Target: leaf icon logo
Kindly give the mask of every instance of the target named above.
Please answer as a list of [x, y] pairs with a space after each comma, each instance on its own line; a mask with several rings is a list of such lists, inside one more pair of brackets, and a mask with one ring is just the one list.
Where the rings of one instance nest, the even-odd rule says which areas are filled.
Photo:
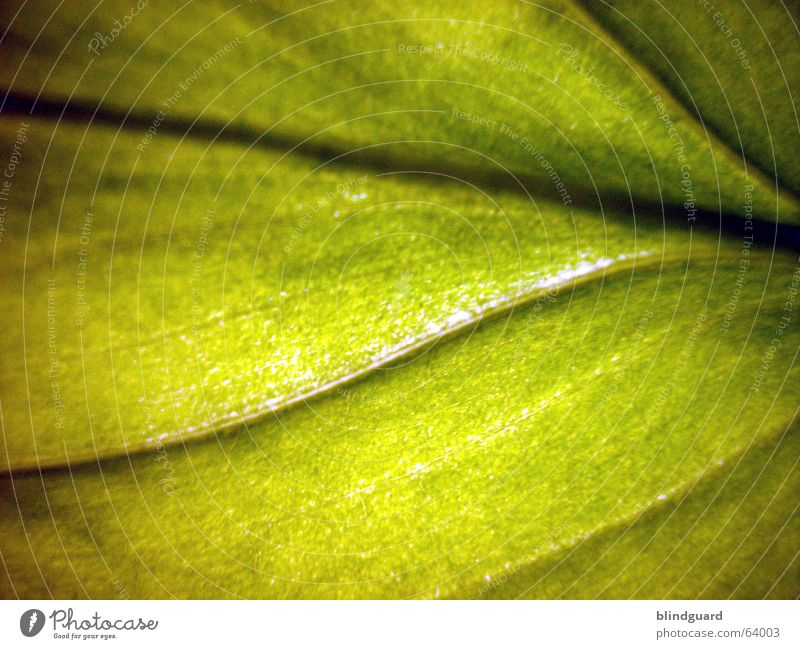
[[20, 620], [20, 629], [23, 635], [27, 637], [32, 637], [37, 635], [43, 628], [45, 621], [45, 615], [41, 610], [35, 609], [30, 609], [22, 614]]

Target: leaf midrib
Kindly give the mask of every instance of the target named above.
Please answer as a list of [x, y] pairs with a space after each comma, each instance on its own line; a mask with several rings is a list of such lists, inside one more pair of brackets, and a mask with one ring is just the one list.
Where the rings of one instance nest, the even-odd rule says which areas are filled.
[[114, 459], [139, 455], [180, 444], [201, 442], [217, 434], [227, 434], [262, 421], [271, 415], [279, 415], [305, 403], [327, 397], [338, 389], [366, 380], [389, 365], [412, 357], [439, 343], [449, 342], [488, 322], [506, 316], [512, 316], [516, 309], [521, 309], [550, 293], [554, 289], [576, 288], [624, 276], [637, 271], [646, 272], [671, 266], [676, 268], [688, 263], [719, 262], [727, 259], [736, 260], [740, 258], [733, 254], [711, 254], [717, 251], [709, 251], [689, 258], [682, 256], [673, 257], [650, 253], [629, 257], [579, 276], [566, 279], [557, 284], [542, 286], [516, 296], [494, 307], [490, 307], [435, 334], [430, 334], [362, 366], [312, 389], [285, 396], [271, 406], [265, 407], [244, 415], [220, 417], [209, 424], [190, 433], [172, 432], [156, 440], [150, 440], [131, 448], [120, 448], [114, 451], [76, 453], [64, 459], [49, 458], [17, 463], [9, 468], [0, 468], [0, 477], [10, 474], [19, 475], [33, 472], [52, 471], [83, 466]]

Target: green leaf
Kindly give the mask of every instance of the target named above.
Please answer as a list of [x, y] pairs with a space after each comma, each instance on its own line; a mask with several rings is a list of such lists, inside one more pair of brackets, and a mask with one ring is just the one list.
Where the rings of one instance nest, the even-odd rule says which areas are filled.
[[[128, 5], [67, 3], [54, 12], [37, 2], [3, 7], [7, 102], [0, 121], [10, 178], [0, 242], [0, 281], [7, 325], [0, 347], [3, 440], [0, 485], [0, 553], [7, 576], [0, 593], [24, 597], [598, 597], [794, 597], [797, 583], [796, 359], [800, 336], [792, 318], [800, 274], [795, 231], [774, 224], [799, 221], [797, 186], [786, 153], [798, 144], [785, 82], [766, 64], [756, 86], [774, 98], [761, 125], [745, 92], [736, 113], [725, 112], [712, 91], [691, 102], [707, 73], [695, 51], [672, 51], [669, 60], [690, 82], [682, 88], [612, 9], [566, 3], [438, 6], [328, 3], [298, 10], [272, 3], [147, 6], [102, 47], [87, 48], [129, 10]], [[773, 8], [761, 12], [765, 43], [786, 28]], [[733, 63], [717, 57], [723, 88], [742, 91]], [[631, 7], [623, 11], [642, 27], [657, 19]], [[785, 134], [768, 166], [773, 124]], [[740, 141], [729, 130], [743, 119]]]
[[800, 42], [797, 23], [797, 4], [758, 2], [745, 4], [704, 2], [682, 3], [678, 6], [649, 1], [612, 0], [585, 4], [638, 60], [642, 61], [672, 88], [676, 96], [713, 131], [718, 133], [748, 160], [797, 194], [800, 189], [800, 169], [796, 163], [798, 120], [797, 107], [800, 84]]
[[[12, 329], [0, 361], [10, 381], [2, 396], [7, 424], [6, 461], [10, 467], [52, 466], [202, 436], [350, 382], [399, 356], [457, 333], [468, 333], [481, 317], [513, 308], [571, 284], [647, 267], [720, 254], [718, 236], [705, 233], [691, 239], [684, 230], [666, 230], [653, 218], [597, 218], [594, 211], [539, 201], [511, 192], [489, 194], [456, 179], [422, 173], [381, 173], [340, 163], [329, 165], [255, 148], [243, 154], [239, 146], [159, 136], [161, 158], [152, 170], [124, 154], [134, 149], [137, 134], [69, 125], [59, 127], [45, 161], [52, 130], [38, 119], [30, 126], [27, 154], [32, 176], [42, 169], [42, 179], [19, 177], [41, 195], [32, 206], [31, 229], [22, 219], [10, 224], [6, 240], [14, 252], [4, 258], [3, 286], [10, 322], [52, 324]], [[71, 170], [92, 168], [94, 160], [104, 164], [95, 174], [75, 174]], [[58, 215], [59, 228], [43, 227], [53, 215]], [[738, 255], [740, 246], [730, 245], [725, 254]], [[231, 170], [227, 178], [218, 178], [219, 168]]]
[[[566, 2], [479, 4], [460, 0], [432, 3], [415, 2], [401, 13], [391, 3], [325, 2], [299, 7], [294, 3], [186, 3], [178, 7], [149, 5], [104, 47], [88, 49], [99, 36], [106, 37], [129, 8], [123, 3], [105, 3], [96, 7], [74, 0], [51, 7], [49, 1], [35, 0], [18, 13], [17, 2], [5, 3], [2, 16], [14, 25], [6, 56], [14, 91], [29, 97], [73, 104], [93, 113], [96, 108], [138, 117], [142, 163], [154, 165], [147, 128], [165, 123], [189, 131], [197, 122], [228, 128], [284, 146], [338, 152], [354, 151], [369, 161], [429, 163], [440, 171], [468, 170], [479, 174], [506, 171], [532, 178], [540, 198], [621, 200], [627, 207], [632, 197], [690, 207], [744, 214], [744, 185], [754, 183], [753, 208], [762, 219], [777, 219], [775, 182], [736, 153], [736, 140], [721, 141], [650, 72], [622, 51], [577, 4]], [[781, 192], [780, 220], [800, 223], [797, 194]], [[772, 38], [784, 34], [787, 12], [771, 9], [772, 18], [762, 26]], [[385, 151], [382, 142], [440, 142], [409, 154], [408, 148]], [[767, 144], [778, 138], [754, 115], [751, 128]], [[789, 130], [785, 148], [795, 151], [797, 123], [784, 121]], [[548, 163], [568, 187], [566, 196], [553, 186]], [[709, 102], [702, 109], [727, 117], [726, 105]], [[794, 116], [784, 97], [775, 97], [777, 111]], [[758, 110], [755, 97], [744, 95], [748, 110]], [[688, 52], [688, 66], [698, 60], [697, 52]], [[727, 61], [734, 75], [739, 63]]]
[[[796, 595], [796, 539], [799, 532], [795, 498], [789, 493], [797, 488], [796, 471], [799, 436], [790, 434], [780, 440], [770, 440], [763, 448], [754, 448], [694, 483], [686, 492], [628, 521], [527, 565], [511, 565], [484, 584], [476, 595], [497, 598], [687, 598], [790, 598]], [[783, 527], [775, 526], [777, 521], [784, 521]]]

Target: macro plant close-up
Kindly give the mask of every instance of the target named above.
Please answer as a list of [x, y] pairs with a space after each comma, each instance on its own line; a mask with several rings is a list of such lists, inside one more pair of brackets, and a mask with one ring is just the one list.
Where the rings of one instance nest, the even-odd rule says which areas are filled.
[[2, 599], [796, 599], [800, 594], [799, 374], [800, 320], [800, 4], [794, 0], [594, 0], [394, 2], [318, 1], [6, 0], [0, 4], [0, 283], [3, 301], [0, 371], [0, 591]]

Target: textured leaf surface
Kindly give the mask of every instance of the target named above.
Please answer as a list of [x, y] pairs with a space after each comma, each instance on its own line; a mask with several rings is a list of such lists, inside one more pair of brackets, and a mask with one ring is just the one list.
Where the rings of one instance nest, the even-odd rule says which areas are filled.
[[[420, 343], [434, 342], [453, 329], [469, 327], [486, 311], [496, 311], [567, 285], [573, 279], [595, 277], [640, 263], [660, 264], [662, 257], [688, 256], [686, 232], [669, 232], [651, 219], [598, 219], [590, 209], [574, 209], [507, 192], [494, 197], [453, 178], [420, 173], [380, 173], [339, 163], [317, 168], [320, 163], [254, 148], [242, 156], [241, 147], [160, 137], [163, 153], [155, 174], [122, 155], [138, 136], [102, 128], [61, 127], [45, 164], [48, 128], [37, 120], [28, 145], [30, 169], [44, 169], [30, 227], [21, 220], [6, 234], [15, 251], [6, 257], [3, 278], [11, 322], [26, 323], [6, 339], [2, 363], [9, 381], [3, 392], [8, 425], [17, 432], [6, 444], [10, 466], [44, 465], [160, 444], [163, 440], [207, 434], [212, 425], [228, 424], [359, 374]], [[716, 238], [708, 234], [697, 241], [707, 255], [716, 256]], [[60, 216], [59, 228], [36, 227], [54, 213]], [[51, 383], [57, 383], [63, 408], [53, 409]], [[35, 327], [50, 314], [56, 319], [53, 327]], [[228, 178], [217, 176], [220, 168], [231, 170]], [[47, 342], [54, 334], [57, 356]], [[37, 187], [36, 177], [24, 181]]]
[[[790, 494], [797, 489], [798, 435], [789, 433], [784, 440], [770, 440], [765, 448], [754, 448], [691, 486], [686, 492], [642, 515], [527, 566], [510, 565], [487, 581], [475, 595], [505, 598], [533, 597], [544, 598], [730, 598], [793, 598], [796, 593], [798, 520], [795, 501]], [[783, 527], [774, 526], [775, 521], [786, 521]]]
[[[37, 3], [0, 8], [3, 24], [3, 169], [14, 169], [4, 200], [0, 262], [5, 328], [0, 344], [3, 473], [0, 477], [0, 553], [6, 575], [0, 593], [27, 597], [796, 597], [798, 484], [796, 295], [800, 280], [796, 230], [774, 224], [797, 223], [797, 126], [791, 98], [796, 41], [779, 48], [789, 13], [755, 2], [763, 40], [750, 44], [758, 68], [749, 83], [721, 53], [716, 23], [691, 27], [717, 49], [683, 47], [680, 25], [647, 8], [554, 2], [538, 5], [328, 3], [302, 8], [274, 3], [148, 6], [107, 44], [88, 47], [130, 8], [125, 4]], [[735, 30], [751, 23], [741, 9], [730, 9]], [[719, 98], [736, 93], [735, 110]]]
[[[793, 359], [776, 359], [766, 383], [754, 393], [748, 380], [760, 366], [762, 350], [746, 343], [768, 335], [781, 306], [764, 300], [757, 322], [740, 320], [723, 335], [719, 331], [735, 273], [719, 272], [705, 312], [695, 310], [708, 294], [714, 265], [696, 264], [687, 274], [640, 271], [633, 280], [608, 280], [599, 294], [587, 287], [559, 297], [532, 332], [526, 313], [480, 327], [465, 344], [457, 340], [327, 399], [230, 436], [205, 443], [21, 481], [8, 491], [1, 536], [19, 538], [13, 501], [20, 501], [34, 553], [47, 567], [46, 583], [61, 593], [110, 597], [116, 578], [132, 593], [180, 596], [406, 596], [428, 594], [462, 595], [512, 561], [524, 563], [608, 525], [617, 525], [684, 490], [687, 484], [761, 437], [773, 438], [779, 413], [791, 412], [794, 396], [781, 390]], [[26, 571], [13, 581], [41, 588], [25, 546], [10, 556], [10, 564]], [[657, 282], [661, 305], [649, 315]], [[115, 576], [96, 569], [102, 555]], [[783, 526], [785, 511], [779, 510], [771, 524]]]
[[[577, 4], [566, 2], [477, 4], [469, 2], [414, 3], [402, 11], [390, 3], [326, 2], [297, 7], [295, 3], [188, 2], [178, 6], [148, 5], [109, 45], [91, 52], [92, 37], [105, 36], [122, 11], [120, 4], [104, 3], [97, 7], [73, 0], [52, 7], [49, 2], [29, 2], [18, 16], [12, 1], [3, 10], [7, 20], [15, 16], [15, 29], [6, 49], [15, 92], [112, 110], [142, 116], [141, 137], [152, 122], [231, 124], [231, 128], [283, 144], [346, 151], [368, 147], [361, 155], [374, 159], [376, 142], [427, 141], [443, 144], [415, 154], [414, 160], [430, 160], [440, 169], [496, 173], [499, 167], [536, 180], [539, 197], [561, 199], [545, 167], [548, 162], [567, 186], [569, 196], [636, 197], [743, 214], [743, 185], [754, 183], [754, 207], [765, 220], [777, 218], [774, 180], [746, 163], [733, 147], [714, 137], [694, 111], [687, 111], [647, 69], [619, 48]], [[780, 219], [798, 223], [800, 208], [795, 195], [784, 193]], [[770, 143], [770, 132], [755, 116], [747, 115], [760, 139]], [[786, 12], [776, 14], [766, 27], [783, 30]], [[704, 103], [704, 110], [727, 116], [725, 104]], [[149, 141], [143, 141], [142, 161], [152, 166]], [[750, 111], [757, 110], [753, 96], [745, 97]], [[690, 50], [688, 66], [701, 57]]]
[[793, 135], [799, 128], [797, 105], [800, 82], [800, 32], [797, 25], [798, 3], [773, 3], [769, 2], [731, 3], [691, 2], [678, 5], [648, 1], [611, 0], [584, 4], [618, 40], [668, 84], [683, 103], [704, 120], [709, 129], [719, 133], [754, 164], [796, 192], [800, 189], [800, 168], [797, 164], [797, 140]]

